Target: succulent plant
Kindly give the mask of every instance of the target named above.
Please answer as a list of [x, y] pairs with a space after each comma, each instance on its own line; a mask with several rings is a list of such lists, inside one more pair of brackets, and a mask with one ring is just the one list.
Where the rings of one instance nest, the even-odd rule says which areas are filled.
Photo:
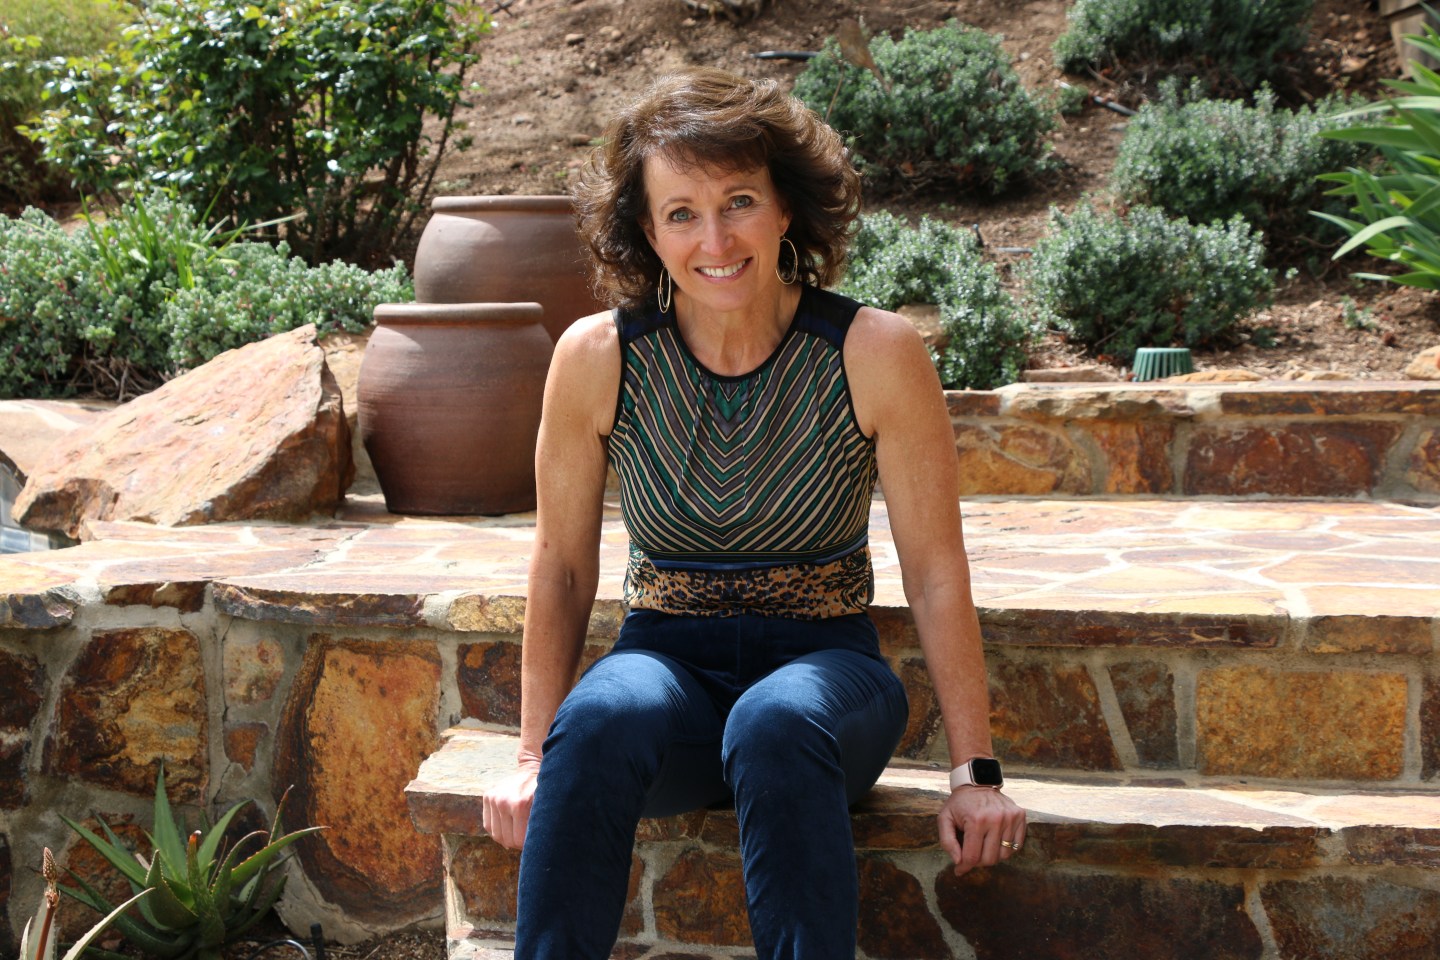
[[[322, 828], [311, 827], [280, 835], [279, 810], [268, 834], [260, 830], [248, 833], [227, 850], [222, 846], [225, 830], [246, 801], [238, 803], [225, 812], [213, 826], [184, 836], [184, 824], [173, 815], [165, 788], [163, 766], [157, 777], [152, 834], [147, 834], [153, 851], [148, 859], [127, 848], [104, 820], [99, 820], [104, 837], [67, 818], [61, 818], [118, 870], [136, 893], [147, 892], [151, 895], [137, 904], [139, 916], [115, 916], [116, 929], [133, 945], [151, 956], [168, 960], [219, 960], [221, 947], [238, 938], [269, 912], [283, 891], [285, 877], [273, 874], [281, 851], [301, 837]], [[94, 887], [72, 873], [80, 888], [61, 888], [65, 893], [101, 912], [110, 911], [110, 905]], [[119, 956], [91, 946], [89, 956], [110, 957]]]

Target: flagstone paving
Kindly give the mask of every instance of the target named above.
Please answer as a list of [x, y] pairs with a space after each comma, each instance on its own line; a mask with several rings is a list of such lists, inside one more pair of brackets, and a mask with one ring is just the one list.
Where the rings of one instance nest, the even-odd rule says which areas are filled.
[[[1043, 610], [1242, 617], [1385, 616], [1440, 619], [1440, 512], [1433, 508], [1361, 501], [1115, 501], [973, 500], [963, 504], [976, 603], [990, 611]], [[0, 604], [8, 604], [10, 625], [23, 626], [22, 605], [54, 612], [95, 590], [112, 604], [148, 586], [219, 583], [224, 602], [265, 608], [285, 619], [283, 607], [305, 622], [324, 622], [330, 606], [339, 622], [422, 620], [425, 599], [470, 594], [524, 597], [527, 559], [534, 534], [533, 513], [491, 518], [419, 518], [388, 515], [378, 497], [351, 499], [335, 519], [306, 527], [259, 524], [229, 524], [162, 529], [141, 523], [96, 523], [78, 548], [0, 557]], [[877, 607], [905, 607], [897, 553], [884, 501], [875, 502], [871, 526]], [[614, 504], [602, 521], [600, 600], [619, 599], [627, 539]]]

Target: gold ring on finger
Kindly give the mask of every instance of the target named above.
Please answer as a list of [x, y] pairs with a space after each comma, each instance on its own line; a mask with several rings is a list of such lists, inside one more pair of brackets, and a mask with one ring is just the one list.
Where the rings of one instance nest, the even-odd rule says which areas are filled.
[[1017, 845], [1007, 840], [1000, 840], [1000, 846], [1008, 848], [1017, 848]]

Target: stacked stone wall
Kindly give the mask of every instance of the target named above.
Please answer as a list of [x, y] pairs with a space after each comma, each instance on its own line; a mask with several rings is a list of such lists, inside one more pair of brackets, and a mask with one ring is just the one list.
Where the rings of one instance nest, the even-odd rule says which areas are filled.
[[[443, 859], [438, 838], [414, 830], [402, 792], [445, 728], [463, 717], [506, 728], [518, 720], [519, 631], [525, 614], [523, 598], [467, 594], [447, 597], [261, 598], [230, 583], [201, 592], [198, 608], [177, 589], [178, 606], [60, 602], [35, 618], [48, 627], [0, 630], [0, 854], [11, 859], [8, 928], [12, 943], [40, 890], [30, 865], [48, 845], [70, 862], [80, 852], [55, 814], [148, 822], [156, 765], [163, 759], [175, 801], [213, 816], [234, 802], [253, 797], [267, 823], [288, 787], [287, 826], [325, 824], [329, 830], [299, 845], [281, 915], [297, 930], [320, 921], [329, 933], [350, 939], [438, 917]], [[1440, 683], [1435, 622], [1400, 618], [1170, 618], [1170, 627], [1138, 630], [1116, 617], [1095, 621], [1079, 646], [1067, 617], [984, 609], [997, 749], [1015, 775], [1102, 775], [1131, 782], [1363, 785], [1382, 789], [1435, 790], [1440, 765]], [[886, 654], [911, 691], [912, 719], [899, 752], [903, 758], [944, 763], [939, 718], [907, 611], [877, 609]], [[585, 659], [600, 656], [616, 635], [621, 608], [606, 600], [596, 605]]]
[[1198, 385], [1137, 384], [1089, 388], [1066, 384], [1016, 384], [994, 391], [950, 392], [948, 401], [961, 467], [959, 494], [1045, 497], [1160, 496], [1368, 498], [1440, 503], [1440, 387], [1413, 383], [1321, 382], [1310, 384]]

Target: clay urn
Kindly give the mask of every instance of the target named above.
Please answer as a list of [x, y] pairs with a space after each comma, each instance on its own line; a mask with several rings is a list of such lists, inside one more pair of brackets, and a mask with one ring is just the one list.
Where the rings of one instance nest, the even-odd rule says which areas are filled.
[[414, 278], [417, 301], [430, 303], [539, 302], [544, 310], [543, 325], [553, 342], [576, 319], [605, 309], [591, 294], [584, 250], [575, 230], [573, 204], [568, 196], [463, 196], [434, 198], [431, 217], [423, 232], [416, 252]]
[[366, 349], [357, 384], [359, 436], [370, 457], [388, 510], [398, 514], [449, 515], [491, 515], [535, 509], [534, 459], [544, 384], [553, 346], [540, 321], [544, 311], [538, 302], [512, 303], [383, 303], [374, 310], [376, 325]]

